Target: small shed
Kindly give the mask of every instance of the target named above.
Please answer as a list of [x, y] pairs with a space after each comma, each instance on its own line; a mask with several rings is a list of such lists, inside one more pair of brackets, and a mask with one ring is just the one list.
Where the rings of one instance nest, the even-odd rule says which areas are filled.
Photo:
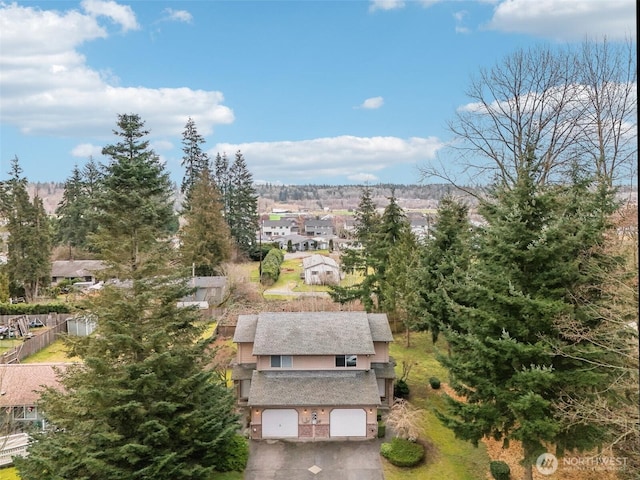
[[227, 277], [223, 276], [200, 276], [198, 277], [192, 277], [189, 281], [189, 285], [195, 288], [195, 291], [190, 295], [181, 299], [180, 306], [188, 306], [195, 305], [202, 309], [219, 306], [224, 300], [226, 294], [227, 284]]
[[326, 256], [318, 254], [315, 254], [303, 259], [304, 279], [305, 283], [309, 285], [337, 285], [340, 281], [340, 268], [335, 260]]

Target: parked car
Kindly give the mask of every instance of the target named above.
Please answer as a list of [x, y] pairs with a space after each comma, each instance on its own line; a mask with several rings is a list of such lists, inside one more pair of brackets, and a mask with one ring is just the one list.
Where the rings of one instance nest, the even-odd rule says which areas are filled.
[[1, 327], [0, 325], [0, 340], [2, 340], [6, 338], [14, 338], [15, 336], [15, 331], [13, 327], [10, 327], [2, 325]]
[[32, 328], [38, 328], [47, 326], [40, 320], [41, 319], [34, 318], [36, 319], [32, 319], [29, 323], [29, 327]]

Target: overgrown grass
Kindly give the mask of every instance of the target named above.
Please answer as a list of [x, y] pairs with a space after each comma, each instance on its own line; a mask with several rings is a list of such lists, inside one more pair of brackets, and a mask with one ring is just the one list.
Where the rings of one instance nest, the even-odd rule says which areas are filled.
[[411, 333], [411, 348], [405, 348], [405, 338], [402, 333], [395, 336], [396, 341], [390, 346], [390, 352], [397, 362], [396, 372], [399, 377], [402, 373], [402, 361], [412, 365], [407, 382], [411, 390], [410, 403], [424, 411], [424, 418], [421, 439], [432, 445], [427, 450], [425, 463], [413, 469], [406, 469], [393, 466], [386, 460], [382, 460], [386, 480], [426, 480], [448, 478], [459, 480], [486, 480], [486, 471], [490, 460], [483, 445], [475, 448], [468, 442], [456, 439], [452, 432], [439, 422], [433, 411], [444, 407], [443, 390], [432, 390], [427, 380], [433, 376], [438, 377], [444, 384], [448, 379], [447, 371], [435, 358], [436, 353], [441, 352], [446, 353], [446, 344], [440, 340], [436, 345], [432, 345], [430, 333]]
[[25, 358], [21, 363], [58, 363], [78, 361], [81, 359], [75, 357], [68, 357], [68, 351], [62, 340], [63, 339], [58, 339], [43, 349], [30, 356]]

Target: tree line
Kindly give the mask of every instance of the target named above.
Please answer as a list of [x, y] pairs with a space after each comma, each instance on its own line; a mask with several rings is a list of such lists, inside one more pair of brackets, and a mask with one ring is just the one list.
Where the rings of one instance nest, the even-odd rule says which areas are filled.
[[[189, 118], [183, 133], [183, 164], [185, 172], [181, 188], [184, 200], [177, 212], [173, 203], [175, 193], [168, 174], [149, 144], [143, 120], [136, 114], [118, 116], [117, 129], [113, 131], [119, 142], [103, 147], [103, 153], [109, 160], [103, 165], [90, 158], [82, 168], [75, 166], [70, 176], [64, 183], [64, 193], [53, 218], [47, 218], [38, 190], [31, 200], [27, 192], [27, 180], [23, 175], [17, 156], [12, 160], [10, 178], [0, 183], [1, 213], [7, 221], [7, 237], [8, 262], [0, 276], [0, 300], [7, 301], [9, 297], [23, 297], [29, 302], [34, 300], [49, 283], [52, 249], [59, 245], [67, 250], [67, 258], [97, 258], [106, 260], [127, 250], [132, 264], [145, 254], [140, 248], [150, 234], [156, 234], [157, 221], [165, 222], [160, 231], [164, 237], [176, 236], [179, 242], [180, 262], [199, 275], [213, 275], [221, 273], [221, 264], [232, 258], [246, 258], [257, 248], [255, 237], [258, 222], [256, 193], [251, 175], [241, 152], [237, 152], [232, 162], [218, 154], [214, 164], [202, 148], [204, 140], [198, 133], [194, 122]], [[125, 227], [131, 234], [129, 243], [121, 243], [115, 233]], [[121, 217], [140, 212], [124, 225]]]
[[[179, 478], [209, 480], [215, 472], [243, 468], [248, 452], [246, 440], [237, 434], [240, 428], [233, 395], [219, 375], [209, 367], [216, 349], [211, 348], [212, 338], [203, 338], [204, 326], [196, 309], [178, 307], [179, 301], [192, 291], [188, 281], [194, 267], [187, 265], [185, 248], [174, 248], [174, 234], [178, 227], [169, 178], [157, 155], [149, 147], [143, 120], [136, 114], [118, 116], [115, 142], [102, 149], [110, 161], [101, 167], [90, 161], [82, 172], [76, 169], [65, 186], [65, 197], [59, 212], [61, 223], [56, 229], [69, 249], [90, 249], [105, 263], [105, 269], [98, 274], [106, 283], [98, 295], [89, 296], [77, 306], [78, 312], [97, 320], [96, 335], [64, 338], [69, 354], [82, 360], [58, 372], [63, 389], [44, 388], [38, 408], [45, 416], [47, 428], [33, 433], [28, 456], [14, 460], [22, 479], [63, 479]], [[29, 200], [17, 158], [13, 161], [13, 177], [2, 185], [3, 214], [9, 219], [9, 272], [16, 276], [15, 263], [32, 272], [33, 277], [23, 277], [25, 289], [35, 296], [50, 256], [51, 226], [44, 220], [41, 199]], [[223, 208], [206, 162], [202, 162], [192, 184], [186, 183], [183, 213], [191, 223], [206, 199], [221, 204], [216, 214], [223, 219]], [[229, 192], [230, 204], [238, 184], [230, 174]], [[237, 153], [235, 169], [242, 170], [241, 153]], [[197, 157], [185, 154], [185, 164]], [[185, 136], [185, 149], [194, 138]], [[189, 231], [180, 235], [186, 244]], [[42, 260], [41, 270], [32, 262]]]
[[[331, 296], [340, 304], [358, 299], [368, 311], [381, 311], [405, 326], [407, 346], [412, 331], [430, 331], [434, 343], [443, 336], [447, 347], [438, 358], [449, 371], [450, 385], [459, 397], [447, 396], [447, 405], [436, 414], [457, 436], [477, 444], [482, 438], [522, 442], [525, 479], [532, 480], [532, 468], [540, 454], [551, 451], [560, 457], [566, 452], [608, 447], [617, 457], [624, 457], [630, 479], [640, 467], [640, 433], [638, 371], [638, 302], [637, 227], [633, 236], [621, 238], [616, 227], [626, 205], [618, 200], [616, 183], [637, 166], [635, 104], [635, 56], [629, 48], [587, 42], [576, 52], [546, 48], [518, 51], [473, 81], [470, 91], [476, 107], [458, 112], [452, 127], [455, 148], [468, 169], [493, 174], [489, 185], [472, 193], [483, 221], [482, 227], [469, 223], [469, 204], [452, 195], [441, 200], [433, 230], [422, 242], [411, 235], [407, 219], [392, 191], [382, 215], [376, 212], [370, 188], [364, 186], [356, 213], [356, 237], [362, 248], [343, 252], [342, 268], [360, 274], [357, 284], [332, 287]], [[426, 167], [425, 175], [434, 174], [433, 167]]]

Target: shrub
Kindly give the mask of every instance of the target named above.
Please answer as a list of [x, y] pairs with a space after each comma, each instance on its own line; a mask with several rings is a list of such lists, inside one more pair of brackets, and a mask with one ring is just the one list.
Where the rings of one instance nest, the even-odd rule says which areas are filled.
[[430, 377], [429, 379], [429, 383], [432, 389], [439, 389], [441, 384], [440, 380], [436, 377]]
[[394, 397], [398, 398], [405, 399], [409, 397], [410, 391], [409, 387], [405, 380], [400, 379], [395, 383], [394, 388]]
[[490, 461], [490, 471], [492, 475], [495, 480], [510, 480], [510, 468], [508, 464], [502, 461]]
[[230, 439], [223, 447], [219, 457], [220, 459], [215, 469], [222, 472], [236, 471], [241, 472], [246, 468], [249, 452], [248, 440], [239, 434], [234, 434]]
[[386, 426], [380, 419], [378, 422], [378, 428], [377, 437], [380, 438], [384, 438], [386, 434]]
[[396, 437], [389, 443], [384, 443], [381, 445], [380, 452], [382, 456], [395, 466], [408, 468], [409, 467], [413, 467], [421, 463], [424, 458], [425, 452], [423, 445], [418, 443]]
[[284, 259], [284, 253], [279, 249], [271, 249], [263, 260], [261, 268], [261, 283], [268, 285], [275, 283], [278, 279], [280, 274], [280, 267]]

